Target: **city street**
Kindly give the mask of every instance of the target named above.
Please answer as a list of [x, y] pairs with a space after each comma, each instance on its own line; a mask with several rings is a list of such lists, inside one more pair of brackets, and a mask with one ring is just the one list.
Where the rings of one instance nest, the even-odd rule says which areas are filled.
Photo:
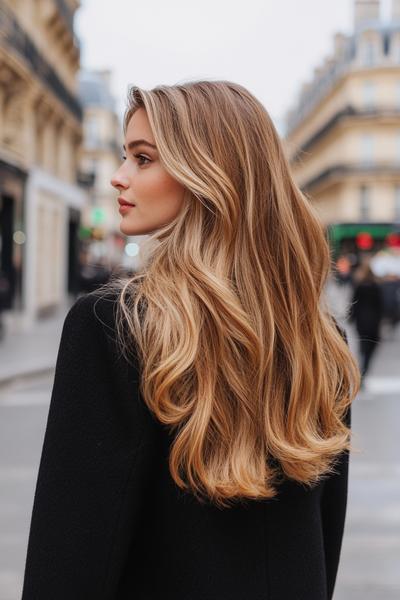
[[[352, 444], [345, 528], [333, 600], [400, 600], [400, 0], [363, 0], [254, 2], [142, 2], [94, 0], [0, 0], [0, 600], [21, 600], [32, 509], [57, 360], [66, 377], [66, 388], [84, 390], [84, 410], [79, 404], [78, 434], [91, 435], [91, 453], [73, 437], [75, 465], [83, 464], [77, 497], [87, 488], [88, 510], [74, 497], [59, 447], [70, 457], [63, 433], [49, 448], [65, 488], [50, 476], [56, 494], [44, 494], [58, 507], [67, 494], [69, 523], [78, 515], [78, 544], [73, 536], [57, 535], [49, 508], [47, 529], [75, 554], [86, 534], [88, 549], [80, 563], [86, 574], [103, 569], [108, 559], [106, 587], [118, 581], [118, 561], [132, 540], [119, 541], [115, 531], [130, 532], [134, 509], [125, 516], [125, 492], [133, 481], [148, 481], [125, 438], [131, 424], [122, 390], [112, 389], [121, 401], [110, 413], [105, 399], [90, 385], [87, 375], [98, 353], [110, 367], [99, 337], [85, 352], [91, 321], [73, 312], [70, 325], [80, 338], [69, 342], [69, 327], [65, 328], [66, 354], [58, 352], [66, 316], [77, 299], [109, 281], [134, 277], [126, 293], [135, 293], [149, 266], [151, 278], [142, 290], [154, 307], [144, 334], [161, 370], [172, 354], [183, 365], [177, 328], [162, 329], [162, 306], [173, 308], [181, 324], [212, 333], [208, 349], [202, 342], [191, 352], [233, 374], [225, 349], [234, 346], [228, 336], [245, 309], [251, 323], [259, 316], [249, 301], [263, 290], [263, 316], [280, 324], [274, 347], [278, 375], [267, 376], [268, 387], [303, 389], [303, 373], [295, 377], [301, 353], [315, 381], [309, 400], [315, 404], [320, 382], [331, 376], [336, 366], [328, 336], [321, 335], [317, 321], [326, 310], [346, 332], [351, 353], [359, 360], [359, 344], [367, 374], [352, 407]], [[246, 569], [229, 555], [237, 547], [247, 554], [253, 527], [231, 526], [235, 543], [227, 539], [225, 523], [192, 529], [193, 518], [170, 493], [170, 481], [148, 468], [159, 489], [161, 527], [146, 532], [148, 546], [161, 552], [153, 565], [169, 564], [161, 595], [178, 600], [183, 561], [170, 559], [171, 532], [162, 521], [162, 514], [179, 514], [177, 556], [189, 557], [192, 582], [201, 582], [204, 598], [252, 600]], [[264, 554], [268, 572], [279, 572], [279, 581], [261, 582], [264, 600], [285, 596], [281, 582], [313, 565], [315, 547], [299, 529], [310, 531], [295, 492], [288, 503], [294, 527], [284, 518], [278, 523], [279, 535], [289, 526], [291, 544]], [[238, 411], [221, 442], [233, 459], [228, 467], [209, 445], [222, 474], [234, 469], [244, 490], [250, 476], [235, 458], [232, 437], [242, 448], [246, 434]], [[198, 549], [207, 548], [210, 535], [226, 544], [211, 564], [227, 571], [231, 586], [216, 597], [215, 577], [195, 559]], [[178, 450], [177, 463], [191, 456], [199, 476], [197, 418], [185, 422], [160, 398], [165, 422], [194, 427], [190, 447]], [[60, 577], [46, 551], [46, 530], [33, 554], [58, 585]], [[97, 488], [90, 485], [100, 470], [116, 513], [111, 521], [108, 504], [96, 506]], [[209, 323], [226, 295], [228, 306], [235, 291], [238, 312], [230, 329], [222, 308], [214, 323]], [[242, 395], [247, 416], [260, 413], [251, 380]], [[317, 540], [329, 572], [330, 531], [324, 527]], [[321, 586], [315, 583], [283, 600], [307, 600]], [[86, 595], [75, 570], [70, 578], [78, 592], [63, 591], [64, 596]], [[124, 574], [124, 597], [135, 596], [128, 566]], [[61, 583], [54, 593], [43, 579], [37, 585], [59, 600]], [[89, 396], [95, 397], [99, 414], [88, 416]], [[116, 447], [116, 457], [110, 478], [103, 472]], [[283, 344], [290, 353], [290, 366], [279, 359]], [[323, 354], [332, 369], [318, 369], [317, 358]], [[312, 507], [313, 526], [321, 525], [319, 507]], [[271, 435], [264, 446], [285, 447]], [[199, 373], [184, 373], [187, 381], [200, 380]], [[139, 321], [147, 301], [139, 297]], [[96, 540], [106, 539], [107, 558]], [[211, 472], [217, 491], [222, 479]], [[122, 372], [121, 383], [128, 385], [129, 373]], [[135, 547], [129, 557], [137, 571]], [[236, 394], [224, 400], [237, 406]], [[258, 541], [263, 523], [253, 531]], [[144, 446], [150, 446], [144, 423]], [[250, 423], [253, 432], [265, 423]], [[80, 365], [74, 378], [71, 365]]]
[[[353, 444], [361, 450], [351, 456], [349, 498], [345, 534], [334, 600], [393, 600], [400, 597], [400, 573], [399, 569], [400, 547], [400, 443], [397, 426], [400, 421], [400, 375], [398, 367], [400, 352], [400, 327], [393, 338], [387, 333], [387, 338], [380, 348], [365, 390], [358, 397], [353, 405]], [[41, 374], [18, 379], [3, 385], [0, 392], [0, 475], [2, 492], [0, 502], [0, 554], [2, 558], [0, 577], [0, 600], [19, 600], [21, 589], [27, 540], [34, 489], [46, 421], [53, 374]], [[355, 341], [350, 330], [350, 343], [354, 348]]]

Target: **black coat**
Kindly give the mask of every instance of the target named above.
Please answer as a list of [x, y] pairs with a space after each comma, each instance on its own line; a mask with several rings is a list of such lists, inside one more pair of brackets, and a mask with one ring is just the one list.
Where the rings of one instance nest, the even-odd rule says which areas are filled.
[[291, 481], [284, 482], [277, 499], [265, 501], [252, 501], [227, 509], [199, 503], [191, 494], [183, 493], [171, 479], [167, 462], [170, 439], [164, 427], [153, 418], [139, 394], [137, 363], [130, 365], [117, 351], [112, 337], [115, 301], [111, 298], [96, 300], [95, 295], [89, 294], [78, 299], [67, 315], [63, 328], [34, 501], [26, 562], [22, 600], [324, 600], [332, 598], [339, 559], [346, 511], [348, 471], [348, 451], [341, 454], [336, 473], [311, 489]]

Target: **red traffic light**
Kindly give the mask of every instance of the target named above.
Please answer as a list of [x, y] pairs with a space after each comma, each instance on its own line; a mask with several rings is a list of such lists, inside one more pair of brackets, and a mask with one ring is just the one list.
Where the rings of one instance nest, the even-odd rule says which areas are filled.
[[374, 244], [374, 241], [370, 233], [366, 232], [360, 232], [356, 237], [356, 244], [359, 249], [364, 250], [368, 250], [372, 248]]
[[400, 233], [399, 233], [394, 232], [387, 235], [386, 240], [387, 245], [391, 247], [395, 247], [399, 248], [400, 246]]

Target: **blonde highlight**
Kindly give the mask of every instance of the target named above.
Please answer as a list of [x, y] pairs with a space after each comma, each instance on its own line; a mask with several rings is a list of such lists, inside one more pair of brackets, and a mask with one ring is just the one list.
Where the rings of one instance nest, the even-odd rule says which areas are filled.
[[310, 486], [332, 472], [339, 454], [350, 449], [350, 432], [345, 417], [361, 383], [358, 367], [323, 300], [323, 289], [330, 271], [330, 253], [321, 225], [310, 203], [294, 183], [279, 137], [265, 108], [249, 91], [237, 84], [221, 81], [200, 81], [172, 86], [160, 86], [150, 91], [132, 87], [124, 127], [138, 108], [145, 108], [161, 159], [169, 173], [188, 190], [183, 208], [175, 220], [151, 236], [154, 245], [144, 269], [132, 277], [112, 283], [119, 289], [118, 335], [124, 354], [133, 348], [140, 363], [140, 391], [150, 411], [174, 432], [169, 459], [170, 474], [178, 486], [224, 507], [241, 498], [273, 498], [280, 481], [285, 477]]

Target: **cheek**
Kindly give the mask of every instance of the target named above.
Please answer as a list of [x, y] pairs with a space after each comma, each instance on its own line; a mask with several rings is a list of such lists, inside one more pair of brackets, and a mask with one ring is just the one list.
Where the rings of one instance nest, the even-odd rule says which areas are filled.
[[142, 201], [145, 205], [142, 207], [158, 205], [166, 210], [174, 208], [180, 205], [183, 199], [184, 191], [184, 187], [167, 173], [163, 169], [153, 168], [142, 174], [142, 176], [137, 178], [135, 185], [135, 195], [139, 205]]

